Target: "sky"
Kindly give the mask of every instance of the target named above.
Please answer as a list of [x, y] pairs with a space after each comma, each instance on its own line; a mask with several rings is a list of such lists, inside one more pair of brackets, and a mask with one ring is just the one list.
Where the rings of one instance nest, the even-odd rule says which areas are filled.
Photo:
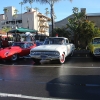
[[[56, 17], [57, 17], [55, 21], [57, 22], [58, 21], [62, 20], [67, 17], [71, 15], [72, 14], [74, 13], [72, 11], [73, 7], [77, 7], [79, 10], [79, 12], [81, 8], [86, 8], [86, 13], [100, 13], [100, 0], [72, 0], [72, 2], [71, 2], [68, 0], [60, 0], [60, 1], [55, 3], [54, 6], [54, 10]], [[22, 5], [18, 4], [24, 0], [1, 0], [0, 10], [0, 14], [4, 14], [4, 10], [3, 12], [4, 7], [12, 6], [16, 8], [19, 12], [18, 12], [20, 15], [21, 11], [21, 6]], [[47, 7], [49, 12], [50, 10], [50, 5], [48, 4], [41, 4], [38, 2], [33, 2], [32, 7], [33, 8], [37, 7], [39, 10], [39, 12], [45, 15], [46, 10], [45, 10]], [[25, 4], [24, 3], [22, 10], [23, 13], [26, 12], [25, 8], [26, 6], [31, 7], [29, 3]], [[49, 14], [48, 17], [50, 17]]]

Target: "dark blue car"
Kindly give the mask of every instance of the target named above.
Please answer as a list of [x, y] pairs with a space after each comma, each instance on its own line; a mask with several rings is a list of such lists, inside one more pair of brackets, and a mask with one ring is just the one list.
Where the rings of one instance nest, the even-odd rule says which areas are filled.
[[36, 45], [39, 46], [39, 45], [43, 45], [43, 42], [41, 41], [36, 41]]

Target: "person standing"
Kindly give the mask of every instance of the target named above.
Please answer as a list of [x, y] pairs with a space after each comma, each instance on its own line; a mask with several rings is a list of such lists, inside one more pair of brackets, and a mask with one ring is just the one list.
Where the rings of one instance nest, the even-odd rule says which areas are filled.
[[9, 46], [8, 39], [6, 37], [3, 41], [2, 39], [2, 44], [3, 48], [8, 47]]
[[30, 37], [31, 33], [29, 32], [27, 32], [25, 33], [26, 37], [26, 41], [31, 41], [31, 35]]
[[0, 48], [2, 48], [2, 36], [0, 36]]

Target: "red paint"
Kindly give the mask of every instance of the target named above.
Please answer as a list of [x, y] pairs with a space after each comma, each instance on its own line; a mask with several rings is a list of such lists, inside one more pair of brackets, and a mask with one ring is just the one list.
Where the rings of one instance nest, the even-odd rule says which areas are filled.
[[[3, 48], [5, 49], [0, 49], [0, 59], [8, 60], [11, 59], [12, 55], [17, 54], [21, 57], [24, 56], [25, 56], [29, 54], [31, 49], [37, 46], [35, 45], [37, 44], [33, 44], [31, 47], [27, 48], [22, 48], [18, 46], [14, 46]], [[29, 42], [22, 42], [26, 44]], [[20, 41], [19, 43], [21, 43]]]

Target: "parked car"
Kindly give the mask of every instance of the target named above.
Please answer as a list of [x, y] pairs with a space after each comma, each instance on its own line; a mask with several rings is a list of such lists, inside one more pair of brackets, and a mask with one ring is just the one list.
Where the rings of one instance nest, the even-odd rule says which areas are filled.
[[43, 41], [35, 41], [36, 45], [39, 46], [43, 44]]
[[29, 54], [31, 58], [32, 58], [35, 63], [36, 64], [40, 64], [40, 60], [52, 60], [50, 61], [55, 60], [59, 63], [62, 64], [65, 62], [65, 58], [72, 53], [73, 53], [73, 52], [75, 48], [74, 44], [70, 43], [69, 42], [68, 38], [62, 37], [50, 37], [46, 39], [45, 40], [43, 44], [43, 45], [38, 46], [33, 49], [33, 47], [30, 51], [30, 54]]
[[32, 42], [15, 42], [11, 45], [13, 46], [7, 47], [5, 48], [0, 50], [0, 59], [4, 60], [8, 60], [15, 61], [20, 57], [22, 57], [28, 55], [29, 55], [31, 48], [35, 48], [36, 46], [36, 44]]
[[100, 56], [100, 37], [96, 37], [92, 38], [92, 39], [88, 45], [88, 48], [90, 52], [91, 55], [92, 53], [93, 57], [97, 57]]

